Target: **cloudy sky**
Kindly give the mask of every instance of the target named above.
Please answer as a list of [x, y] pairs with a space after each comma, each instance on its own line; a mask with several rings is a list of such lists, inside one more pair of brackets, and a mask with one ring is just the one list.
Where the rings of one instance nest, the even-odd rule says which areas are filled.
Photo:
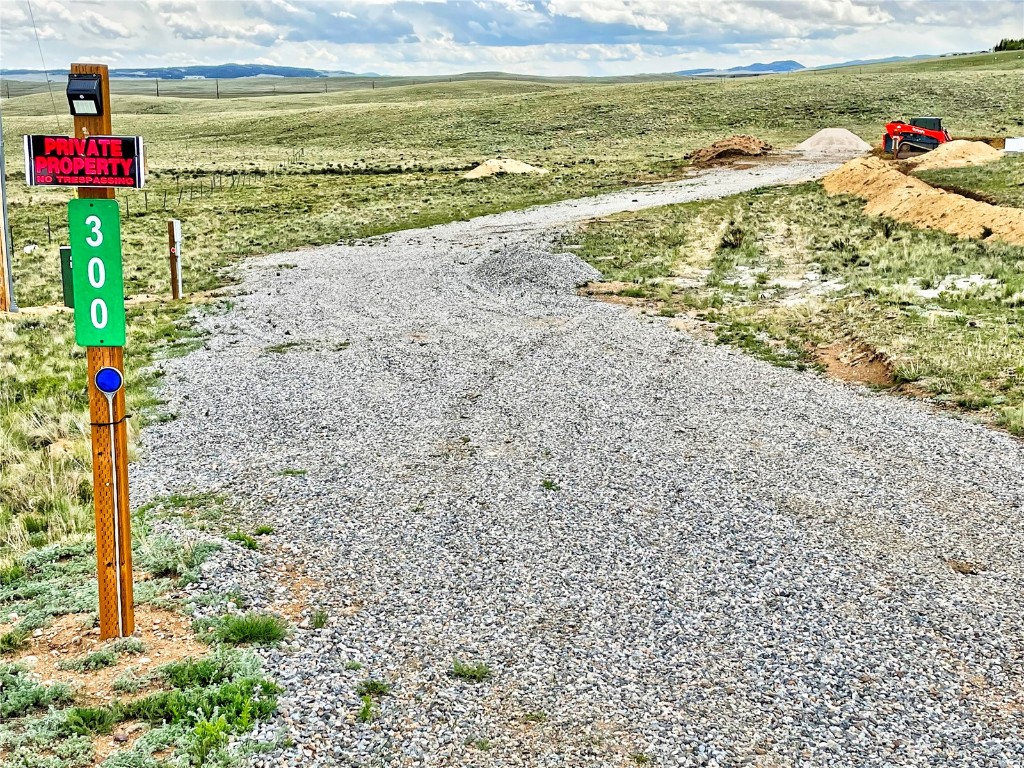
[[[390, 74], [420, 74], [494, 70], [553, 75], [566, 74], [592, 75], [660, 72], [697, 67], [718, 67], [789, 58], [810, 66], [851, 59], [988, 49], [1002, 37], [1024, 37], [1024, 0], [454, 0], [447, 2], [428, 0], [30, 0], [46, 66], [57, 69], [73, 61], [97, 61], [120, 67], [227, 63], [262, 63]], [[0, 0], [0, 68], [42, 68], [28, 0]]]

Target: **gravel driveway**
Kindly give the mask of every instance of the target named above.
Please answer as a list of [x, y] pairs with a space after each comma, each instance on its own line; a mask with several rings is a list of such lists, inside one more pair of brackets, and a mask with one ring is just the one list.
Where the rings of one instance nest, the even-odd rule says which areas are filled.
[[[229, 313], [204, 320], [212, 332], [206, 349], [164, 364], [169, 407], [181, 417], [143, 432], [144, 460], [132, 468], [135, 503], [172, 491], [219, 490], [230, 495], [250, 527], [269, 523], [276, 531], [257, 554], [230, 543], [206, 565], [202, 591], [240, 587], [255, 606], [284, 611], [297, 624], [291, 641], [262, 657], [285, 688], [278, 720], [256, 733], [263, 740], [284, 726], [296, 743], [245, 759], [251, 765], [332, 766], [1021, 766], [1024, 759], [1024, 584], [1021, 555], [1024, 454], [1018, 441], [919, 405], [760, 362], [725, 347], [710, 346], [619, 307], [578, 297], [574, 287], [596, 273], [553, 245], [555, 234], [579, 220], [626, 209], [711, 197], [822, 174], [830, 165], [793, 163], [708, 173], [696, 179], [261, 259], [246, 268], [243, 294]], [[393, 684], [390, 694], [376, 697], [371, 722], [358, 722], [358, 683], [369, 677]], [[478, 683], [450, 675], [453, 660], [489, 666], [491, 677]], [[312, 629], [307, 617], [321, 607], [331, 616], [325, 629]]]

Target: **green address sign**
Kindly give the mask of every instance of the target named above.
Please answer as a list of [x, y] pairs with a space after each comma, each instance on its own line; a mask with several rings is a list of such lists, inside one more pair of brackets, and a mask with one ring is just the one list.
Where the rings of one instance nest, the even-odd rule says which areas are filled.
[[68, 218], [73, 269], [75, 333], [77, 345], [84, 347], [115, 347], [125, 345], [125, 317], [119, 206], [115, 200], [101, 199], [73, 199], [68, 203]]

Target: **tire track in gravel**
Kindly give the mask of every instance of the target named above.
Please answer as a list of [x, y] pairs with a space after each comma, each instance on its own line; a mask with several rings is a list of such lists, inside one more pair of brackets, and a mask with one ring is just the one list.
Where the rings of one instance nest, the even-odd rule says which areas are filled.
[[[146, 459], [131, 469], [134, 499], [193, 488], [228, 492], [254, 524], [273, 523], [279, 548], [253, 554], [229, 545], [204, 568], [203, 592], [239, 585], [257, 608], [277, 594], [265, 575], [295, 559], [322, 585], [317, 600], [333, 617], [325, 630], [299, 628], [286, 647], [261, 653], [285, 687], [279, 720], [255, 733], [265, 741], [283, 724], [297, 744], [246, 759], [253, 765], [588, 766], [633, 765], [639, 753], [664, 766], [1003, 766], [1024, 760], [1021, 724], [1024, 587], [1020, 557], [1023, 456], [1019, 442], [911, 403], [771, 366], [575, 295], [573, 287], [592, 273], [572, 255], [553, 252], [553, 235], [572, 222], [613, 212], [734, 192], [820, 174], [826, 165], [793, 165], [713, 172], [690, 180], [286, 255], [296, 269], [276, 270], [277, 256], [248, 267], [245, 294], [231, 313], [205, 320], [212, 333], [206, 349], [166, 364], [166, 397], [180, 419], [145, 430]], [[374, 723], [356, 723], [356, 683], [368, 674], [396, 684]], [[447, 675], [453, 658], [490, 663], [494, 678], [474, 685]], [[948, 558], [984, 565], [976, 576], [954, 572]], [[299, 345], [282, 355], [266, 350], [285, 341]], [[281, 477], [283, 468], [307, 468], [306, 477]]]

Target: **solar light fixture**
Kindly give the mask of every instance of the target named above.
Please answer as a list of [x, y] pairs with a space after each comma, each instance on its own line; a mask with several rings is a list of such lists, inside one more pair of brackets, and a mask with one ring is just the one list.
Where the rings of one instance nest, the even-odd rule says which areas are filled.
[[104, 107], [101, 86], [101, 80], [99, 74], [69, 74], [66, 92], [71, 114], [75, 116], [96, 116], [103, 115]]

